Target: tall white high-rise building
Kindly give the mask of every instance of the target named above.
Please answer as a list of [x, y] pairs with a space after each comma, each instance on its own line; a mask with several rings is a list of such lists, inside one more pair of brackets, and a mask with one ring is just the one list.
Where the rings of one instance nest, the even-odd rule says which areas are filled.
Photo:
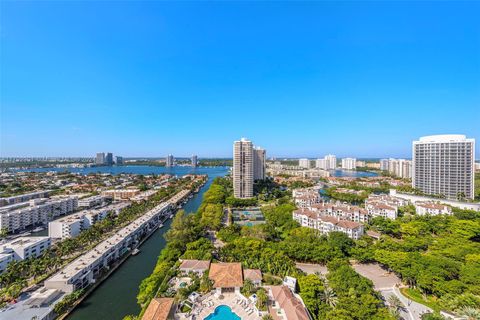
[[380, 162], [380, 170], [385, 171], [389, 171], [389, 159], [381, 159]]
[[315, 163], [315, 167], [321, 169], [326, 170], [327, 168], [326, 160], [324, 159], [316, 159]]
[[299, 166], [303, 168], [310, 169], [310, 160], [305, 158], [301, 159], [299, 159]]
[[166, 167], [173, 167], [174, 165], [174, 156], [171, 154], [169, 154], [166, 158]]
[[412, 176], [412, 162], [411, 160], [401, 159], [395, 159], [392, 158], [388, 159], [382, 159], [381, 162], [381, 169], [387, 171], [392, 174], [398, 177], [403, 178], [411, 178]]
[[412, 180], [412, 186], [419, 189], [427, 194], [443, 195], [450, 199], [469, 198], [474, 199], [474, 173], [475, 151], [475, 140], [467, 138], [465, 135], [434, 135], [422, 137], [417, 141], [413, 141], [412, 148], [413, 169]]
[[326, 155], [324, 159], [325, 159], [326, 163], [327, 170], [333, 170], [337, 168], [337, 160], [335, 155], [333, 155], [329, 154], [331, 155]]
[[254, 168], [253, 163], [253, 146], [252, 142], [244, 138], [240, 140], [234, 142], [233, 149], [233, 175], [234, 197], [239, 198], [249, 198], [253, 197]]
[[356, 159], [354, 158], [342, 158], [341, 162], [342, 164], [342, 169], [349, 170], [355, 170], [356, 168]]
[[254, 180], [264, 180], [265, 178], [266, 164], [266, 150], [259, 147], [254, 147], [253, 152], [254, 177]]
[[192, 155], [191, 160], [191, 166], [193, 167], [197, 167], [198, 163], [197, 155]]

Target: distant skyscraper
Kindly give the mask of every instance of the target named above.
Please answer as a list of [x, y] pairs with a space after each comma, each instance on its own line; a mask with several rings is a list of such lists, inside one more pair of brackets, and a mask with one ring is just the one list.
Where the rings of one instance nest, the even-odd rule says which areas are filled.
[[237, 198], [249, 198], [253, 197], [253, 183], [254, 179], [253, 166], [253, 146], [252, 142], [243, 138], [239, 141], [235, 141], [233, 147], [233, 176], [234, 196]]
[[111, 153], [106, 153], [105, 158], [105, 164], [108, 166], [112, 166], [113, 164], [113, 154]]
[[102, 151], [102, 153], [98, 153], [96, 154], [95, 163], [97, 165], [105, 165], [105, 155]]
[[191, 160], [191, 166], [193, 167], [197, 167], [198, 164], [197, 155], [192, 155]]
[[418, 141], [413, 141], [412, 153], [413, 165], [412, 186], [419, 189], [427, 194], [443, 195], [450, 199], [465, 198], [474, 199], [474, 183], [475, 139], [467, 139], [465, 135], [434, 135], [432, 136], [421, 137]]
[[342, 169], [348, 170], [352, 170], [356, 169], [356, 159], [354, 158], [343, 158], [341, 161], [342, 165]]
[[173, 167], [174, 165], [174, 156], [170, 154], [169, 154], [166, 159], [166, 167]]
[[326, 155], [325, 157], [326, 165], [326, 169], [329, 170], [333, 170], [337, 168], [337, 160], [335, 155]]
[[123, 157], [120, 156], [116, 156], [115, 159], [115, 164], [118, 165], [123, 165]]
[[310, 160], [305, 158], [301, 159], [299, 159], [299, 166], [303, 168], [310, 169]]
[[266, 150], [259, 147], [254, 147], [253, 152], [254, 177], [254, 180], [264, 180], [265, 178], [266, 164]]
[[387, 159], [381, 159], [380, 162], [380, 170], [384, 171], [388, 171], [389, 169], [389, 160]]
[[325, 170], [327, 169], [326, 160], [324, 159], [316, 159], [315, 163], [315, 167], [321, 169]]

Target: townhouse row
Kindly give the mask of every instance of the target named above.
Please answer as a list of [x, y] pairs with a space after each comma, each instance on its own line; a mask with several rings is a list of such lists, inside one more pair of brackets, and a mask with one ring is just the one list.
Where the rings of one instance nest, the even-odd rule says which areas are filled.
[[162, 219], [172, 213], [172, 205], [168, 202], [164, 202], [154, 208], [99, 244], [94, 248], [73, 261], [52, 277], [46, 280], [44, 285], [46, 289], [56, 289], [66, 293], [70, 293], [74, 291], [85, 287], [94, 282], [101, 275], [103, 270], [108, 270], [113, 263], [126, 253], [134, 248], [138, 243], [140, 239], [154, 230], [161, 223]]
[[91, 226], [107, 217], [108, 213], [112, 213], [117, 216], [121, 210], [131, 205], [131, 202], [120, 202], [97, 209], [84, 210], [74, 214], [49, 222], [48, 229], [49, 237], [63, 239], [76, 237], [81, 232], [91, 227]]

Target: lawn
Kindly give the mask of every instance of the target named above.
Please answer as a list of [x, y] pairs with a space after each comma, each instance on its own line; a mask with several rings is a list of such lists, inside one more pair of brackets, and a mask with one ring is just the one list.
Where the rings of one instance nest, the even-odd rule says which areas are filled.
[[440, 308], [435, 300], [437, 299], [435, 297], [429, 296], [424, 297], [420, 291], [416, 289], [408, 288], [400, 288], [401, 293], [406, 297], [414, 301], [429, 307], [435, 311], [440, 311]]

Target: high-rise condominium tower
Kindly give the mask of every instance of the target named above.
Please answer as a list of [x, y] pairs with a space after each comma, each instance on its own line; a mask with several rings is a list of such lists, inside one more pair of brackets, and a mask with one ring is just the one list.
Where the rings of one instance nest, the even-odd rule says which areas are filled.
[[111, 153], [106, 153], [105, 158], [105, 164], [108, 166], [112, 166], [113, 164], [113, 154]]
[[97, 165], [104, 165], [105, 163], [105, 155], [102, 151], [102, 153], [98, 153], [96, 154], [95, 163]]
[[172, 154], [169, 154], [166, 159], [166, 167], [173, 167], [174, 165], [174, 158]]
[[341, 161], [342, 165], [342, 169], [348, 170], [352, 170], [356, 169], [356, 159], [354, 158], [343, 158]]
[[233, 147], [233, 176], [234, 196], [237, 198], [249, 198], [253, 197], [253, 183], [254, 179], [253, 156], [253, 146], [252, 142], [243, 138], [239, 141], [235, 141]]
[[412, 186], [419, 189], [427, 194], [443, 195], [449, 199], [474, 198], [474, 171], [475, 139], [467, 139], [465, 135], [435, 135], [431, 136], [422, 137], [417, 141], [413, 141], [412, 154], [413, 163]]
[[253, 152], [254, 175], [254, 180], [264, 180], [265, 178], [266, 164], [266, 150], [259, 147], [254, 147]]
[[327, 170], [333, 170], [337, 168], [337, 160], [335, 155], [328, 154], [330, 155], [326, 155], [324, 159], [325, 159], [326, 163]]
[[316, 159], [315, 163], [315, 167], [321, 169], [326, 170], [326, 163], [325, 159]]
[[197, 155], [192, 155], [191, 160], [191, 166], [193, 167], [197, 167], [198, 164]]
[[299, 159], [299, 167], [306, 168], [306, 169], [310, 169], [310, 160], [306, 158], [301, 158], [303, 159]]

